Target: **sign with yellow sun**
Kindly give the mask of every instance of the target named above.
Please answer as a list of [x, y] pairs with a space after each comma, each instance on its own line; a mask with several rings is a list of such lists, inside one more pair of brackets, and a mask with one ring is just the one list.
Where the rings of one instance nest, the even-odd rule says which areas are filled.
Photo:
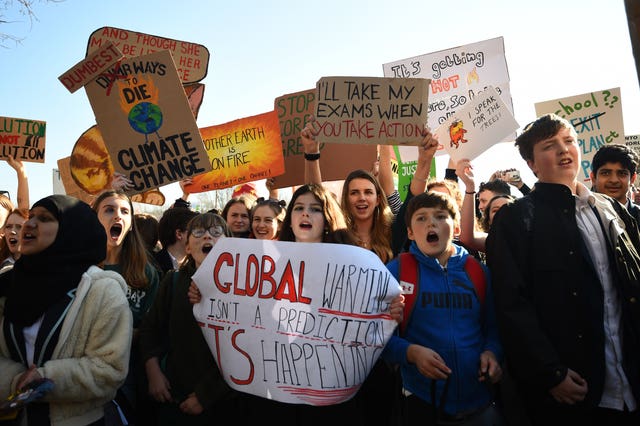
[[131, 195], [179, 181], [212, 170], [201, 136], [170, 52], [165, 50], [160, 52], [125, 59], [89, 83], [85, 88], [112, 163], [116, 173], [122, 174], [131, 181], [133, 189], [127, 192]]
[[275, 111], [240, 119], [223, 124], [199, 129], [208, 155], [211, 171], [192, 178], [192, 184], [186, 187], [190, 193], [195, 193], [232, 187], [242, 183], [264, 179], [284, 173], [284, 160], [282, 149], [278, 116]]

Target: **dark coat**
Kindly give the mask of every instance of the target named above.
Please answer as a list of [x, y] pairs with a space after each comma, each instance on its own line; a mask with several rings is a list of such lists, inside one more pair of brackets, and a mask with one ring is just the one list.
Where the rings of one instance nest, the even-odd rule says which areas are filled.
[[[540, 410], [555, 404], [548, 391], [563, 380], [569, 367], [588, 381], [588, 393], [582, 405], [592, 407], [599, 403], [603, 388], [605, 367], [603, 314], [604, 310], [603, 290], [576, 222], [575, 199], [568, 187], [562, 185], [538, 183], [529, 195], [501, 208], [495, 217], [487, 241], [487, 257], [493, 280], [498, 321], [507, 361], [518, 386], [530, 404]], [[603, 226], [603, 230], [609, 241], [609, 256], [612, 267], [614, 284], [622, 298], [623, 365], [636, 399], [640, 401], [640, 383], [638, 350], [638, 299], [637, 294], [639, 283], [629, 279], [629, 273], [638, 277], [640, 270], [636, 270], [640, 257], [626, 234], [617, 237], [610, 227], [621, 223], [608, 197], [594, 193], [597, 201], [595, 210]], [[631, 271], [618, 272], [626, 267], [625, 256], [631, 256]]]

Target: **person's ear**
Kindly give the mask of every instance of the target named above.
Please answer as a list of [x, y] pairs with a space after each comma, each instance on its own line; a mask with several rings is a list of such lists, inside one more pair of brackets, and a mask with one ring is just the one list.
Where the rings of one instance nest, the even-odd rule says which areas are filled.
[[454, 222], [454, 226], [453, 233], [454, 237], [459, 237], [459, 236], [461, 233], [461, 227], [459, 223], [460, 222]]
[[415, 240], [415, 238], [412, 230], [410, 226], [408, 226], [407, 229], [407, 236], [409, 240]]
[[633, 173], [630, 178], [630, 185], [633, 185], [635, 182], [637, 177], [637, 173]]
[[535, 176], [537, 177], [537, 168], [534, 160], [526, 160], [526, 162], [528, 166]]

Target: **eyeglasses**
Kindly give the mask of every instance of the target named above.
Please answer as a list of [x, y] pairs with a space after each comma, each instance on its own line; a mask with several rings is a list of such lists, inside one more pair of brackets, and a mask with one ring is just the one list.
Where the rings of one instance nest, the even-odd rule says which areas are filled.
[[212, 227], [206, 229], [204, 228], [195, 228], [191, 230], [191, 235], [192, 235], [197, 238], [203, 237], [205, 233], [206, 232], [207, 232], [214, 238], [218, 238], [224, 235], [224, 233], [221, 227], [217, 226], [210, 226]]

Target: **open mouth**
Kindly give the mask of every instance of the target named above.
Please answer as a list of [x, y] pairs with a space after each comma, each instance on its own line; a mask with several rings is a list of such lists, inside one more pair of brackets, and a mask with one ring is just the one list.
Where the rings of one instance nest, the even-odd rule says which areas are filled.
[[32, 233], [24, 233], [22, 237], [23, 242], [33, 240], [36, 238]]
[[312, 227], [311, 223], [303, 222], [299, 224], [299, 227], [303, 229], [311, 229]]
[[439, 241], [439, 238], [437, 234], [433, 232], [429, 232], [426, 239], [427, 239], [427, 242], [433, 243]]
[[16, 246], [18, 243], [18, 239], [14, 237], [11, 237], [7, 239], [9, 246]]
[[120, 224], [114, 224], [110, 229], [110, 236], [113, 240], [117, 240], [121, 234], [122, 232], [122, 225]]
[[202, 246], [202, 252], [206, 254], [207, 254], [212, 250], [213, 246], [212, 244], [206, 243]]
[[572, 160], [568, 158], [567, 158], [560, 160], [560, 165], [567, 165], [572, 163]]

